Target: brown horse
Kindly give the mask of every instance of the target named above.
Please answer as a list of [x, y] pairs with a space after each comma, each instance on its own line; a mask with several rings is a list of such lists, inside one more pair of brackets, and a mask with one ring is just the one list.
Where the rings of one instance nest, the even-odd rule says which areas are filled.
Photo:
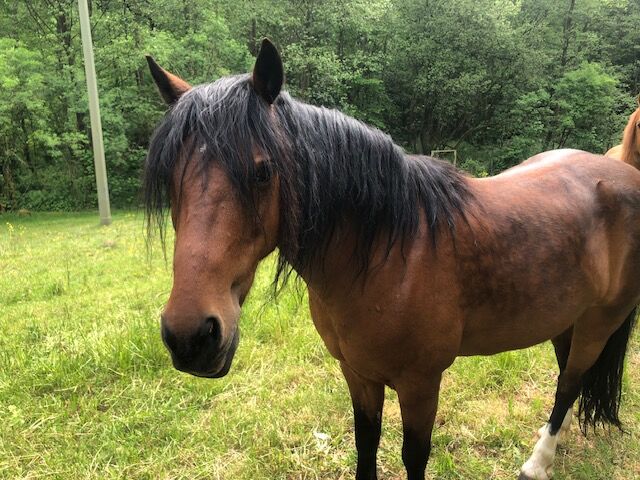
[[162, 336], [176, 368], [201, 377], [216, 378], [228, 373], [239, 339], [238, 318], [259, 262], [273, 250], [279, 248], [278, 279], [294, 271], [307, 283], [312, 318], [330, 353], [340, 362], [353, 400], [358, 479], [375, 479], [385, 385], [396, 390], [401, 408], [404, 436], [402, 456], [410, 480], [424, 479], [442, 374], [458, 355], [489, 355], [553, 340], [560, 371], [554, 408], [530, 459], [522, 466], [521, 479], [549, 479], [559, 433], [569, 428], [573, 403], [578, 399], [582, 428], [601, 423], [620, 425], [618, 415], [624, 358], [640, 294], [640, 172], [627, 164], [576, 150], [545, 152], [494, 178], [470, 179], [450, 165], [427, 157], [407, 155], [384, 134], [338, 112], [301, 103], [282, 90], [284, 71], [277, 49], [265, 39], [251, 75], [233, 76], [193, 88], [148, 59], [154, 79], [171, 108], [153, 136], [145, 168], [146, 205], [149, 222], [162, 230], [165, 208], [169, 206], [175, 233], [173, 290], [162, 316]]
[[624, 131], [622, 144], [614, 146], [605, 153], [605, 156], [615, 158], [623, 161], [637, 168], [640, 168], [640, 95], [637, 99], [639, 107], [631, 115]]

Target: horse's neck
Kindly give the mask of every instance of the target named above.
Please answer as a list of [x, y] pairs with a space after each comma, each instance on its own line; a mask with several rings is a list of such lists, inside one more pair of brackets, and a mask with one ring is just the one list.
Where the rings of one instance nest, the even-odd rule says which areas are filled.
[[640, 152], [638, 149], [638, 142], [634, 141], [629, 147], [624, 148], [622, 156], [622, 160], [626, 163], [631, 165], [640, 170]]
[[638, 129], [636, 126], [640, 118], [640, 108], [635, 113], [631, 115], [623, 136], [623, 144], [622, 160], [627, 163], [639, 169], [640, 169], [640, 142], [638, 138]]
[[636, 125], [639, 120], [640, 122], [640, 114], [636, 114], [633, 127], [634, 135], [632, 145], [633, 146], [632, 151], [629, 155], [629, 158], [632, 158], [634, 163], [633, 164], [636, 168], [640, 169], [640, 133], [638, 132], [639, 128]]

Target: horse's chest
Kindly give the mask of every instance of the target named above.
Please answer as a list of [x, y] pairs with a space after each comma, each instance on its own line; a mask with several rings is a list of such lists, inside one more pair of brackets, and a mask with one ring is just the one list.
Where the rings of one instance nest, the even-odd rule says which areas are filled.
[[344, 357], [340, 347], [340, 339], [334, 317], [330, 313], [319, 297], [309, 290], [309, 302], [311, 315], [314, 325], [324, 342], [331, 355], [340, 361], [344, 361]]
[[[418, 302], [409, 303], [399, 288], [386, 296], [380, 295], [375, 298], [352, 298], [350, 302], [336, 301], [329, 302], [309, 289], [309, 300], [312, 318], [316, 328], [332, 356], [348, 365], [354, 371], [363, 377], [390, 385], [398, 375], [407, 370], [424, 371], [434, 368], [445, 368], [453, 361], [462, 329], [455, 322], [446, 321], [447, 325], [435, 319], [445, 317], [437, 315], [432, 319], [422, 312], [430, 310]], [[442, 335], [434, 332], [447, 332]]]
[[379, 316], [384, 315], [384, 309], [374, 304], [359, 308], [339, 308], [333, 304], [329, 305], [322, 299], [310, 290], [309, 299], [311, 314], [315, 326], [331, 355], [340, 361], [345, 363], [362, 376], [384, 382], [393, 376], [389, 370], [391, 366], [387, 357], [389, 338], [381, 333], [379, 327], [383, 324]]

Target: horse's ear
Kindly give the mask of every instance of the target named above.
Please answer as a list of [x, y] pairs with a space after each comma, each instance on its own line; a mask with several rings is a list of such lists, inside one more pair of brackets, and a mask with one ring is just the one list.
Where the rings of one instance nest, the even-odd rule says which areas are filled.
[[174, 104], [181, 96], [192, 88], [187, 82], [160, 67], [150, 55], [146, 55], [146, 59], [148, 63], [151, 74], [165, 102], [170, 106]]
[[640, 94], [636, 97], [636, 101], [639, 107], [640, 107]]
[[253, 85], [258, 94], [270, 104], [274, 102], [278, 95], [284, 82], [284, 71], [282, 61], [279, 53], [276, 48], [270, 40], [266, 38], [264, 38], [253, 70], [252, 79]]

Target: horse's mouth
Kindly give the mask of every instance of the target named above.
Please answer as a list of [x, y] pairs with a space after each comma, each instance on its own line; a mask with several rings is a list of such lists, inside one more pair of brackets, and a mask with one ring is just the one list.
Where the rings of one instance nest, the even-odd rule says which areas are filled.
[[236, 329], [234, 336], [223, 358], [224, 360], [222, 366], [215, 368], [210, 371], [198, 371], [182, 370], [184, 372], [197, 377], [214, 379], [215, 378], [223, 378], [230, 370], [232, 363], [239, 341], [239, 329]]

